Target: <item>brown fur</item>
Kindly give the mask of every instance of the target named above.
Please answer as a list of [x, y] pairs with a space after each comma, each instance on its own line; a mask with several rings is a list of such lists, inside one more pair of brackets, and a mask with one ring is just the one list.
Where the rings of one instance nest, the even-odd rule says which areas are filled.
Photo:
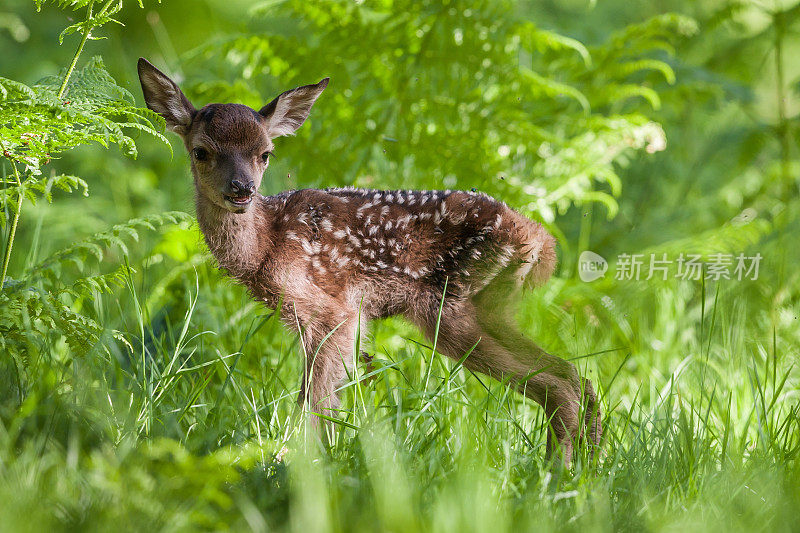
[[[546, 352], [515, 330], [513, 302], [522, 288], [544, 284], [556, 265], [555, 239], [541, 226], [485, 194], [456, 191], [388, 191], [355, 189], [297, 190], [266, 198], [254, 192], [243, 206], [236, 190], [256, 191], [274, 146], [272, 138], [293, 133], [303, 122], [328, 80], [285, 92], [258, 112], [237, 104], [213, 104], [196, 111], [172, 81], [144, 60], [140, 60], [139, 73], [148, 106], [163, 115], [191, 152], [199, 226], [212, 253], [222, 267], [248, 288], [254, 298], [271, 307], [281, 306], [285, 322], [301, 334], [306, 365], [299, 400], [316, 410], [329, 412], [339, 406], [335, 391], [352, 365], [358, 319], [363, 333], [369, 320], [398, 314], [407, 317], [431, 339], [438, 326], [438, 347], [445, 355], [459, 359], [472, 348], [464, 366], [506, 381], [544, 407], [551, 422], [551, 432], [569, 462], [573, 441], [586, 432], [592, 445], [600, 442], [600, 415], [591, 383], [580, 378], [573, 365]], [[552, 438], [548, 438], [548, 450], [555, 449]]]

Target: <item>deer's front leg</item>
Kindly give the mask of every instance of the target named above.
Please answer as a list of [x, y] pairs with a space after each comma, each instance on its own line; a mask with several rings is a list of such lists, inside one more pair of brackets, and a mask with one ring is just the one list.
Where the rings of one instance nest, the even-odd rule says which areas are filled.
[[354, 367], [355, 319], [343, 316], [334, 320], [310, 321], [302, 333], [303, 347], [303, 354], [305, 358], [305, 367], [301, 382], [301, 390], [298, 399], [299, 404], [310, 411], [334, 417], [339, 406], [339, 398], [336, 389], [346, 380], [348, 372]]

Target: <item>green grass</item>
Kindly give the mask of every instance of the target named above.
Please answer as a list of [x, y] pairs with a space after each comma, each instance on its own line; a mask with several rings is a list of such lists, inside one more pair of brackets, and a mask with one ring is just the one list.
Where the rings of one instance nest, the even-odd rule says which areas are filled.
[[[791, 332], [768, 334], [763, 317], [741, 305], [737, 288], [699, 298], [689, 286], [654, 291], [630, 328], [638, 333], [620, 349], [622, 324], [607, 315], [568, 305], [584, 287], [560, 278], [527, 299], [521, 319], [533, 336], [555, 352], [572, 358], [598, 387], [604, 412], [604, 453], [590, 461], [584, 452], [570, 469], [550, 468], [544, 460], [545, 421], [541, 409], [494, 381], [435, 355], [415, 330], [400, 320], [382, 321], [374, 326], [368, 348], [375, 356], [375, 372], [345, 384], [343, 408], [329, 446], [322, 445], [295, 404], [301, 362], [296, 340], [270, 311], [261, 308], [196, 256], [184, 264], [156, 256], [116, 294], [85, 303], [119, 333], [105, 337], [84, 357], [74, 359], [63, 345], [42, 346], [19, 369], [4, 361], [0, 437], [0, 514], [4, 530], [83, 529], [191, 530], [197, 527], [293, 531], [421, 531], [620, 530], [797, 531], [800, 505], [800, 408]], [[616, 295], [617, 305], [632, 305]]]
[[[134, 65], [141, 54], [185, 75], [184, 87], [194, 102], [239, 101], [259, 106], [289, 85], [332, 75], [333, 84], [295, 140], [285, 140], [263, 186], [265, 194], [300, 186], [362, 185], [372, 187], [477, 188], [530, 211], [559, 237], [562, 270], [548, 285], [527, 296], [519, 318], [526, 332], [547, 350], [573, 360], [598, 391], [604, 419], [603, 452], [590, 459], [583, 449], [569, 470], [546, 463], [543, 410], [500, 384], [441, 357], [410, 325], [396, 318], [375, 324], [364, 346], [374, 357], [375, 370], [360, 369], [344, 386], [335, 430], [323, 444], [296, 403], [302, 361], [297, 341], [274, 315], [213, 269], [197, 231], [185, 224], [149, 233], [143, 228], [160, 222], [113, 225], [142, 215], [191, 209], [191, 184], [178, 139], [171, 162], [164, 146], [141, 135], [115, 138], [128, 149], [141, 144], [139, 160], [125, 160], [100, 146], [63, 150], [86, 142], [115, 140], [98, 130], [77, 136], [74, 116], [17, 96], [2, 104], [25, 118], [5, 125], [17, 132], [17, 156], [2, 156], [0, 217], [6, 285], [1, 290], [0, 339], [0, 531], [195, 530], [318, 531], [800, 531], [800, 293], [796, 142], [796, 72], [789, 68], [797, 42], [798, 8], [712, 1], [480, 2], [457, 16], [444, 15], [442, 2], [265, 2], [280, 12], [241, 17], [252, 2], [165, 2], [115, 13], [119, 2], [58, 1], [75, 12], [13, 0], [0, 9], [0, 47], [12, 60], [3, 76], [33, 84], [67, 66], [84, 67], [87, 54], [102, 53], [120, 85], [115, 88], [96, 62], [72, 75], [87, 98], [60, 106], [108, 113], [106, 96], [138, 91]], [[759, 252], [765, 258], [756, 282], [619, 282], [609, 279], [588, 284], [574, 280], [576, 257], [586, 247], [601, 254]], [[57, 188], [54, 173], [85, 178], [90, 198], [55, 191], [55, 204], [32, 200]], [[643, 135], [659, 133], [663, 125], [668, 151], [644, 157]], [[55, 135], [30, 143], [27, 119], [44, 120]], [[65, 24], [84, 19], [86, 23], [58, 49], [54, 47]], [[36, 175], [26, 157], [39, 151], [43, 173]], [[772, 56], [785, 57], [786, 72], [771, 72]], [[6, 36], [7, 28], [31, 33], [26, 43]], [[30, 269], [55, 252], [57, 257], [31, 275]], [[664, 15], [667, 8], [698, 18]], [[110, 25], [107, 8], [124, 24]]]

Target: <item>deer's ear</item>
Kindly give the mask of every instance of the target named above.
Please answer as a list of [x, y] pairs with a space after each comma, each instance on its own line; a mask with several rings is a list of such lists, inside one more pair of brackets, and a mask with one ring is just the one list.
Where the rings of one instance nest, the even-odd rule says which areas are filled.
[[330, 78], [326, 77], [317, 84], [303, 86], [284, 92], [262, 108], [259, 112], [268, 122], [268, 134], [271, 138], [293, 134], [302, 125], [309, 115], [312, 106], [323, 90], [327, 87]]
[[147, 107], [162, 116], [166, 121], [168, 128], [181, 135], [186, 135], [196, 110], [181, 91], [178, 85], [144, 58], [140, 58], [138, 62], [138, 73]]

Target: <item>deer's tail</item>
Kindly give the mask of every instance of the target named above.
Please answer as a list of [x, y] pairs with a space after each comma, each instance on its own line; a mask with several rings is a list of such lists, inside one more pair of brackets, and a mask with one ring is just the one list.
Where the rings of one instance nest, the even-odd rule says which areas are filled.
[[516, 248], [516, 255], [521, 264], [516, 271], [516, 278], [523, 288], [529, 289], [542, 286], [550, 279], [557, 265], [556, 240], [541, 224], [534, 222], [521, 215], [517, 214], [516, 225], [514, 233]]

